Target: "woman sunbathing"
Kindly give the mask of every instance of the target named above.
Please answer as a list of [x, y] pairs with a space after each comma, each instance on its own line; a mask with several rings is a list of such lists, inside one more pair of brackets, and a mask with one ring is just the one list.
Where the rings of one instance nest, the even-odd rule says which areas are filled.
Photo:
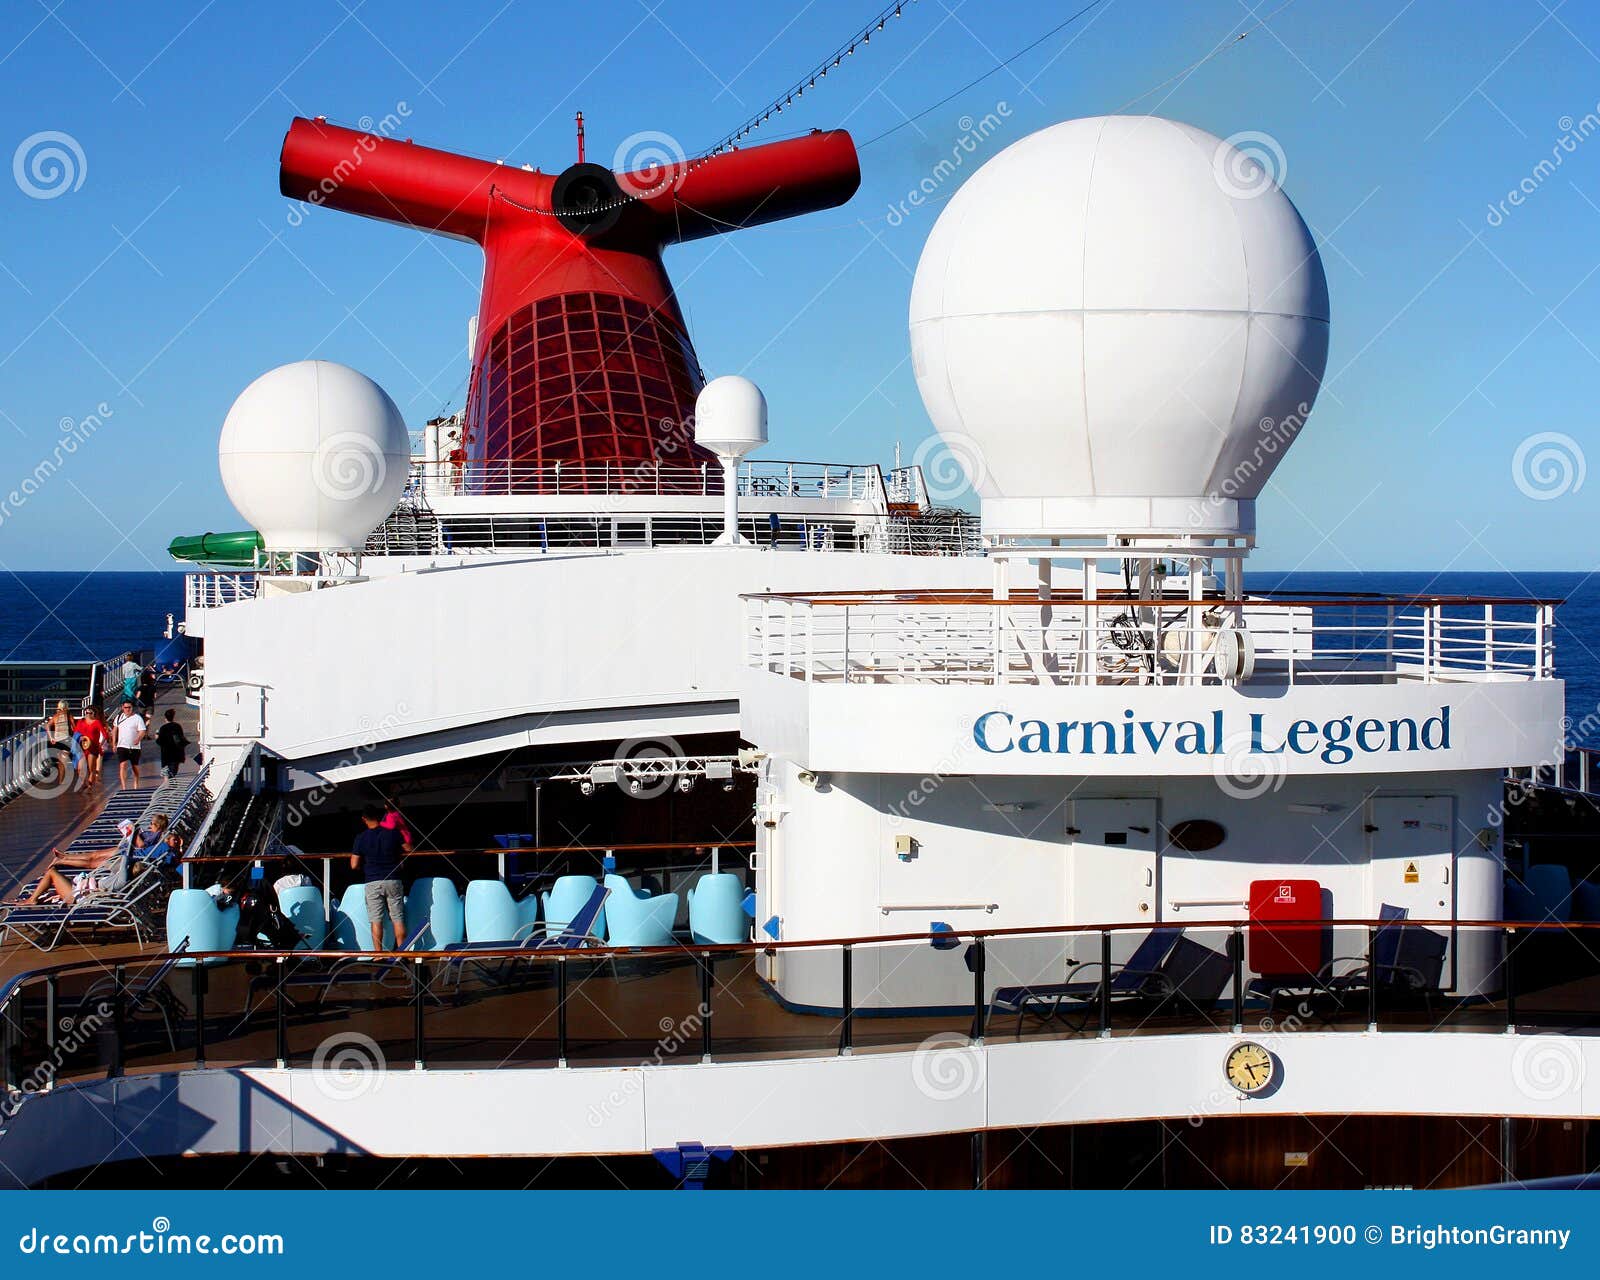
[[[113, 886], [116, 870], [103, 871], [121, 853], [141, 844], [133, 822], [125, 820], [117, 825], [121, 839], [117, 844], [103, 849], [64, 853], [52, 848], [53, 858], [42, 874], [31, 895], [22, 901], [27, 905], [38, 905], [47, 893], [54, 892], [63, 905], [73, 905], [78, 895]], [[63, 870], [78, 872], [70, 878], [62, 874]]]

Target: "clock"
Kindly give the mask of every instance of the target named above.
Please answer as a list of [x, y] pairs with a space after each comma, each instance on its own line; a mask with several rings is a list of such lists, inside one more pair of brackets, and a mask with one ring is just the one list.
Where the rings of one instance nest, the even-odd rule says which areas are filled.
[[1276, 1061], [1269, 1051], [1257, 1043], [1243, 1040], [1229, 1049], [1224, 1060], [1224, 1073], [1229, 1084], [1243, 1095], [1252, 1096], [1262, 1093], [1273, 1083], [1276, 1075]]

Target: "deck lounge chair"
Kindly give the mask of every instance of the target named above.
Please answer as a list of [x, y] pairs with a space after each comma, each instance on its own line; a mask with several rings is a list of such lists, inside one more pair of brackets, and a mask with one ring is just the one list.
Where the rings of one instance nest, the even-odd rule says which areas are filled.
[[[143, 945], [146, 933], [151, 932], [167, 883], [166, 871], [159, 865], [134, 863], [129, 870], [130, 852], [124, 848], [96, 872], [110, 870], [114, 881], [126, 875], [119, 886], [87, 890], [73, 903], [16, 904], [9, 906], [0, 922], [0, 942], [14, 936], [42, 951], [51, 951], [67, 937], [99, 931], [132, 931], [138, 944]], [[114, 866], [115, 859], [122, 859], [123, 871]]]
[[1232, 966], [1226, 955], [1184, 938], [1181, 926], [1152, 929], [1124, 964], [1112, 966], [1108, 973], [1098, 961], [1079, 965], [1069, 982], [996, 988], [984, 1024], [997, 1012], [1017, 1014], [1016, 1033], [1020, 1037], [1024, 1017], [1031, 1015], [1044, 1021], [1082, 1016], [1075, 1030], [1081, 1030], [1092, 1011], [1098, 1007], [1104, 987], [1109, 999], [1116, 1002], [1135, 1000], [1163, 1003], [1177, 999], [1201, 1013], [1219, 997], [1231, 976]]
[[[171, 1051], [176, 1052], [175, 1024], [188, 1014], [188, 1008], [173, 992], [168, 983], [189, 948], [189, 939], [185, 936], [163, 959], [161, 964], [139, 981], [125, 986], [123, 997], [124, 1034], [128, 1029], [126, 1025], [142, 1014], [153, 1013], [160, 1016]], [[103, 1003], [109, 1005], [114, 998], [115, 977], [108, 975], [97, 980], [86, 989], [79, 1003], [80, 1020]]]
[[470, 964], [492, 981], [504, 982], [506, 970], [514, 967], [521, 955], [575, 950], [600, 945], [599, 928], [611, 890], [602, 885], [596, 885], [588, 898], [557, 933], [543, 936], [534, 925], [523, 925], [518, 931], [519, 937], [497, 941], [471, 940], [442, 948], [448, 953], [464, 952], [470, 949], [489, 947], [514, 948], [520, 954], [496, 958], [493, 962], [462, 956], [449, 962], [458, 992], [466, 967]]

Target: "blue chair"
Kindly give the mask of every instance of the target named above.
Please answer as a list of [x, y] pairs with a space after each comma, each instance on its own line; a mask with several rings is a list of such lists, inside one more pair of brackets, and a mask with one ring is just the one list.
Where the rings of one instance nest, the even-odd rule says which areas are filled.
[[453, 883], [445, 877], [421, 877], [413, 883], [407, 896], [405, 912], [408, 937], [408, 950], [439, 950], [463, 940], [465, 933], [465, 919], [463, 902]]
[[531, 936], [536, 932], [540, 914], [540, 900], [538, 894], [530, 893], [524, 897], [515, 900], [519, 918], [517, 934], [519, 938]]
[[498, 880], [475, 880], [469, 882], [465, 899], [465, 940], [468, 944], [481, 946], [513, 943], [517, 938], [521, 921], [517, 904], [506, 885]]
[[1571, 920], [1572, 884], [1570, 872], [1566, 866], [1559, 864], [1540, 864], [1527, 868], [1526, 885], [1534, 897], [1537, 914], [1534, 918], [1563, 922]]
[[[240, 914], [237, 902], [220, 911], [213, 896], [201, 889], [175, 889], [169, 896], [166, 912], [166, 940], [168, 953], [184, 951], [189, 953], [233, 950]], [[226, 963], [219, 959], [201, 960], [186, 958], [177, 962], [183, 967], [193, 967], [198, 964], [212, 965]]]
[[[335, 911], [332, 930], [329, 940], [333, 949], [352, 952], [372, 951], [370, 921], [366, 906], [364, 883], [355, 883], [346, 888]], [[383, 938], [385, 949], [394, 949], [392, 922], [385, 920]]]
[[[1154, 929], [1140, 942], [1126, 962], [1107, 973], [1099, 962], [1081, 964], [1074, 971], [1074, 980], [1060, 983], [1042, 983], [996, 988], [985, 1016], [985, 1027], [995, 1012], [1016, 1013], [1018, 1038], [1026, 1014], [1048, 1021], [1071, 1011], [1082, 1011], [1086, 1020], [1088, 1011], [1098, 1004], [1103, 986], [1110, 1000], [1136, 999], [1162, 978], [1161, 968], [1182, 938], [1182, 927], [1165, 926]], [[969, 970], [974, 966], [972, 947], [964, 954]], [[1096, 978], [1083, 977], [1095, 972]]]
[[[543, 913], [546, 937], [559, 935], [573, 920], [579, 911], [591, 898], [599, 883], [592, 876], [571, 875], [558, 878], [551, 890], [542, 895]], [[606, 917], [603, 910], [592, 931], [598, 936], [606, 936]]]
[[1573, 887], [1573, 915], [1575, 919], [1585, 922], [1600, 922], [1600, 886], [1590, 881], [1581, 881]]
[[705, 874], [686, 892], [690, 930], [695, 942], [705, 944], [731, 944], [748, 940], [748, 919], [743, 905], [744, 888], [739, 876], [732, 873]]
[[304, 943], [296, 949], [316, 950], [322, 947], [328, 931], [327, 922], [324, 918], [321, 889], [313, 884], [287, 888], [278, 892], [277, 899], [280, 912], [301, 935]]
[[1503, 918], [1512, 921], [1524, 921], [1537, 920], [1541, 917], [1535, 896], [1527, 887], [1513, 880], [1507, 879], [1504, 891]]
[[679, 896], [675, 893], [651, 895], [637, 891], [621, 876], [610, 874], [605, 877], [605, 886], [609, 891], [606, 939], [610, 946], [642, 948], [671, 946], [675, 942], [672, 931], [679, 905]]

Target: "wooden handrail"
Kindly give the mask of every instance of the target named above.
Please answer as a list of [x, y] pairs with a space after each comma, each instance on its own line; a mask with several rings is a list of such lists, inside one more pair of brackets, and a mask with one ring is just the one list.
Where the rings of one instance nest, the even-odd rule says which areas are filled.
[[[603, 845], [554, 845], [449, 849], [415, 849], [401, 857], [437, 857], [560, 853], [595, 854], [668, 851], [696, 849], [754, 849], [755, 841], [704, 840], [693, 842], [657, 842]], [[351, 851], [309, 851], [289, 852], [285, 850], [262, 855], [204, 856], [184, 856], [178, 862], [194, 864], [303, 859], [314, 860], [360, 857]]]
[[[888, 944], [991, 940], [1017, 937], [1139, 932], [1145, 933], [1173, 922], [1138, 922], [929, 932], [756, 943], [712, 944], [687, 943], [655, 948], [593, 947], [576, 951], [505, 947], [468, 948], [452, 951], [292, 951], [252, 950], [184, 953], [183, 959], [266, 960], [341, 959], [457, 961], [481, 958], [518, 958], [554, 961], [589, 958], [758, 954]], [[1405, 927], [1535, 932], [1600, 930], [1600, 922], [1415, 919], [1320, 919], [1256, 921], [1234, 919], [1184, 922], [1183, 931], [1249, 932], [1252, 927], [1274, 932], [1293, 928], [1354, 929]], [[81, 971], [105, 972], [105, 960], [89, 959], [18, 973], [0, 987], [0, 1009], [23, 982]], [[174, 958], [169, 952], [117, 957], [119, 964], [158, 963]]]

